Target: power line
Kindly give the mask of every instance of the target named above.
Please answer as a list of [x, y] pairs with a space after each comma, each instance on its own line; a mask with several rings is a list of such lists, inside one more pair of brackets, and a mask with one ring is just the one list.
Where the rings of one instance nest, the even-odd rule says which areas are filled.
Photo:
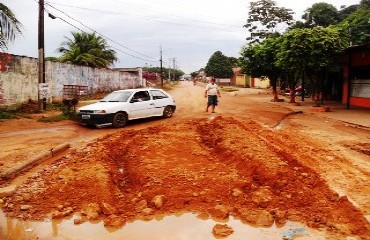
[[103, 37], [120, 46], [124, 48], [142, 56], [147, 57], [145, 58], [155, 59], [155, 58], [141, 53], [121, 44], [118, 42], [108, 37], [103, 34], [100, 33], [86, 25], [80, 21], [72, 17], [63, 11], [59, 9], [58, 9], [53, 6], [48, 2], [45, 4], [52, 8], [62, 13], [71, 19], [79, 23], [83, 26]]
[[[60, 17], [57, 17], [52, 14], [46, 9], [43, 10], [50, 15], [48, 16], [54, 19], [57, 18], [58, 18], [64, 22], [82, 32], [87, 33], [87, 32], [76, 26], [64, 19]], [[144, 58], [133, 55], [122, 50], [113, 46], [110, 47], [118, 51], [135, 58], [138, 59], [149, 62], [158, 62], [154, 60], [144, 59]], [[38, 0], [33, 0], [38, 4], [39, 4]]]
[[[194, 25], [190, 25], [185, 23], [179, 23], [173, 22], [170, 20], [177, 20], [179, 19], [169, 18], [160, 17], [165, 20], [157, 20], [152, 18], [154, 17], [145, 17], [138, 15], [132, 15], [131, 13], [130, 17], [133, 18], [138, 18], [141, 20], [145, 20], [153, 22], [176, 25], [179, 26], [190, 27], [194, 29]], [[191, 21], [195, 21], [199, 23], [209, 24], [220, 25], [220, 27], [202, 27], [205, 28], [209, 29], [220, 30], [230, 32], [234, 32], [242, 30], [244, 31], [243, 27], [241, 26], [232, 26], [223, 24], [215, 23], [208, 22], [196, 19], [192, 19]], [[122, 16], [122, 13], [112, 11], [108, 11], [95, 9], [76, 6], [64, 4], [54, 3], [53, 4], [82, 10], [96, 12], [112, 15], [118, 15], [122, 17], [129, 18], [127, 14], [124, 16]], [[199, 25], [195, 26], [199, 29]], [[166, 19], [170, 21], [165, 21]], [[233, 30], [231, 29], [229, 28], [233, 28]]]
[[[126, 52], [120, 49], [113, 46], [110, 46], [114, 49], [125, 54], [135, 58], [138, 59], [151, 62], [158, 62], [154, 60], [150, 60], [139, 57]], [[88, 33], [83, 30], [70, 23], [62, 18], [58, 17], [56, 18], [58, 18], [62, 20], [62, 21], [79, 30], [82, 32], [86, 33]]]
[[[139, 57], [126, 52], [120, 49], [113, 46], [110, 47], [118, 51], [135, 58], [138, 59], [151, 62], [158, 62], [154, 60], [150, 60]], [[71, 23], [60, 17], [56, 17], [57, 16], [51, 15], [53, 16], [56, 18], [57, 18], [61, 20], [71, 26], [75, 28], [84, 33], [88, 33], [87, 32], [76, 26]], [[49, 14], [50, 14], [46, 9], [45, 11]]]

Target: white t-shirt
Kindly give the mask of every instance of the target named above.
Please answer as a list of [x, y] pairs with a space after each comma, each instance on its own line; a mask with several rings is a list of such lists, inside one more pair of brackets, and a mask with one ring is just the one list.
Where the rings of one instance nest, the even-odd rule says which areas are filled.
[[213, 84], [209, 83], [208, 85], [207, 83], [206, 90], [207, 92], [208, 90], [208, 95], [217, 95], [217, 87], [219, 87], [215, 84]]

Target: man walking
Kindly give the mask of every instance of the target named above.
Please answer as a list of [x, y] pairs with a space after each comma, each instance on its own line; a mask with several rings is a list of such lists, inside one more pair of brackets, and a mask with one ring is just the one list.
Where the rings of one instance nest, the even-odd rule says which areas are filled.
[[211, 106], [212, 113], [215, 113], [215, 108], [218, 104], [218, 98], [216, 97], [221, 97], [220, 92], [218, 89], [218, 87], [216, 83], [215, 85], [215, 80], [212, 76], [212, 80], [211, 78], [210, 83], [207, 84], [205, 91], [205, 97], [206, 99], [208, 95], [208, 99], [206, 111], [207, 113], [210, 106]]

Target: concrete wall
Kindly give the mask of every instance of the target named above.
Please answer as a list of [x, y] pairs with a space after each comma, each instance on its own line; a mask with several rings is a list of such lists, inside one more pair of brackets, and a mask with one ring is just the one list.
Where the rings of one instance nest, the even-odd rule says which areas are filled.
[[270, 82], [269, 79], [254, 78], [252, 82], [254, 82], [251, 85], [252, 88], [258, 88], [265, 89], [270, 87], [269, 82]]
[[235, 78], [235, 85], [237, 86], [246, 87], [250, 87], [250, 76], [244, 75], [246, 74], [242, 74], [240, 75], [236, 75]]
[[[136, 71], [123, 71], [125, 70], [116, 71], [108, 69], [99, 69], [72, 65], [63, 63], [53, 62], [46, 62], [45, 71], [45, 82], [50, 84], [51, 98], [62, 98], [63, 90], [63, 85], [79, 85], [88, 86], [89, 93], [100, 92], [108, 92], [119, 89], [132, 88], [143, 86], [142, 74], [141, 70]], [[16, 103], [27, 101], [29, 99], [38, 100], [38, 60], [34, 58], [12, 55], [4, 53], [0, 53], [0, 104], [10, 105]]]

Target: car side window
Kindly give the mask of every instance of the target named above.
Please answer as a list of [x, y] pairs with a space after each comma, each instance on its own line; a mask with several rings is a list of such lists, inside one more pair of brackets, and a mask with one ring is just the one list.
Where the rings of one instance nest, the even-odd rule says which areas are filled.
[[138, 91], [140, 92], [136, 92], [133, 96], [132, 99], [135, 101], [148, 101], [150, 100], [150, 96], [148, 92], [149, 91]]
[[161, 91], [157, 90], [151, 90], [151, 94], [152, 94], [154, 100], [156, 99], [160, 99], [167, 98], [169, 97]]

